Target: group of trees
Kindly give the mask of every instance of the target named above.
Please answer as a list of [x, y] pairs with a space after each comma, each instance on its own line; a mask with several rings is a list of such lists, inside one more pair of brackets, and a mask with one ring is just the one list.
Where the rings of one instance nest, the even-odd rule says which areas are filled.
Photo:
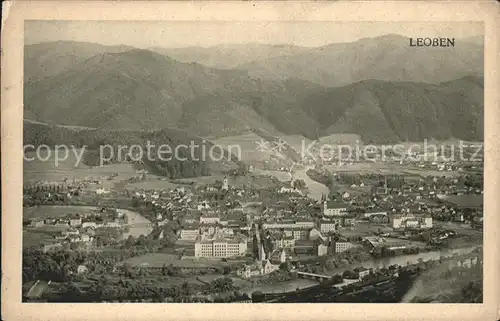
[[337, 253], [334, 255], [331, 253], [327, 255], [319, 257], [319, 266], [315, 267], [320, 271], [328, 271], [351, 264], [366, 261], [371, 259], [372, 257], [368, 252], [361, 250], [356, 250], [352, 249], [341, 253]]
[[26, 282], [38, 279], [50, 280], [63, 282], [70, 279], [72, 272], [76, 271], [78, 265], [85, 263], [88, 259], [89, 255], [84, 252], [74, 251], [64, 251], [64, 250], [46, 253], [39, 249], [33, 248], [29, 248], [24, 250], [23, 251], [23, 268], [22, 272], [23, 282]]
[[334, 185], [335, 179], [335, 178], [331, 172], [326, 170], [322, 171], [321, 172], [317, 170], [309, 169], [306, 173], [311, 179], [320, 183], [332, 189]]
[[[191, 149], [181, 148], [174, 150], [178, 146], [189, 146], [191, 141], [198, 146], [210, 144], [181, 131], [165, 129], [151, 132], [141, 131], [111, 131], [92, 129], [84, 129], [76, 130], [58, 126], [30, 123], [25, 122], [23, 139], [25, 144], [31, 144], [36, 147], [44, 144], [50, 146], [60, 145], [73, 146], [77, 148], [86, 147], [83, 159], [84, 164], [91, 166], [99, 166], [103, 158], [110, 159], [109, 163], [122, 163], [136, 160], [137, 155], [132, 155], [130, 150], [118, 153], [118, 146], [142, 146], [143, 154], [139, 162], [144, 164], [153, 172], [173, 179], [177, 178], [203, 176], [210, 175], [210, 172], [206, 155], [201, 155], [201, 148], [194, 148], [194, 155], [191, 155]], [[171, 146], [172, 154], [159, 154], [157, 148], [163, 145]], [[112, 153], [107, 149], [102, 150], [109, 155], [100, 155], [100, 146], [114, 146]], [[151, 148], [147, 149], [149, 141]], [[165, 160], [171, 157], [171, 160]]]
[[[139, 278], [135, 279], [127, 279], [122, 278], [114, 280], [102, 276], [95, 279], [88, 279], [84, 287], [74, 282], [68, 282], [60, 295], [57, 299], [62, 301], [73, 302], [125, 301], [156, 302], [230, 302], [250, 299], [247, 295], [240, 293], [230, 277], [226, 277], [218, 278], [205, 285], [199, 285], [187, 282], [181, 284], [170, 286], [165, 286], [158, 282], [152, 282], [149, 280]], [[217, 294], [213, 298], [211, 294]]]
[[148, 252], [157, 252], [163, 249], [172, 247], [177, 241], [177, 236], [176, 231], [173, 226], [175, 221], [173, 221], [159, 227], [157, 225], [150, 234], [146, 236], [142, 235], [136, 238], [130, 235], [122, 242], [121, 247], [122, 249], [131, 250], [131, 249], [140, 250]]
[[233, 283], [233, 280], [229, 277], [225, 276], [211, 281], [208, 285], [207, 283], [203, 291], [205, 294], [214, 293], [221, 293], [230, 291], [234, 291], [238, 289]]
[[65, 204], [69, 203], [71, 199], [66, 195], [69, 193], [71, 197], [80, 195], [80, 189], [70, 189], [66, 186], [60, 184], [58, 185], [27, 185], [23, 186], [23, 206], [27, 207], [32, 206], [46, 204]]
[[298, 278], [296, 274], [292, 272], [289, 272], [283, 269], [282, 269], [275, 271], [268, 274], [264, 276], [259, 278], [256, 283], [263, 284], [275, 284], [280, 283]]
[[69, 271], [75, 272], [79, 264], [85, 265], [90, 273], [97, 271], [105, 271], [112, 270], [116, 263], [121, 262], [129, 258], [161, 250], [164, 246], [159, 242], [155, 245], [154, 241], [145, 237], [141, 237], [136, 240], [132, 237], [120, 242], [122, 249], [126, 249], [126, 251], [70, 251], [64, 248], [60, 250], [45, 252], [42, 249], [35, 247], [23, 249], [23, 282], [39, 279], [58, 281], [66, 281], [74, 277], [74, 273], [68, 273]]

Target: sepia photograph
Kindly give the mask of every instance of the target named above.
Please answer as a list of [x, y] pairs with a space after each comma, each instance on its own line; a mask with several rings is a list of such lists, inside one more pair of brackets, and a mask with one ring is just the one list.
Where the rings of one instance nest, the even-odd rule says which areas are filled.
[[[426, 304], [482, 305], [485, 301], [485, 248], [486, 188], [485, 151], [487, 72], [485, 61], [488, 35], [485, 20], [437, 21], [245, 19], [80, 19], [76, 16], [70, 19], [27, 19], [21, 21], [21, 60], [18, 114], [22, 144], [21, 176], [16, 182], [23, 199], [15, 202], [22, 224], [18, 286], [22, 304], [101, 303], [149, 303], [153, 304], [192, 303], [239, 303], [250, 308], [254, 303], [293, 307], [293, 303], [333, 304], [332, 308], [345, 303]], [[2, 144], [6, 136], [2, 122]]]
[[[234, 23], [25, 21], [24, 74], [23, 290], [26, 301], [71, 302], [414, 302], [481, 303], [482, 297], [484, 27], [483, 23], [405, 23], [396, 30], [391, 23]], [[254, 42], [263, 31], [270, 35], [266, 43]], [[324, 33], [325, 29], [356, 32]]]

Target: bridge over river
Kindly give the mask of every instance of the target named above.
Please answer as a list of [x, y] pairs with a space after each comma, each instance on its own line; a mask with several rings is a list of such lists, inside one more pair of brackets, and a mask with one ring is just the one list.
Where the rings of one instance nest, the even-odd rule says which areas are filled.
[[324, 275], [320, 274], [298, 271], [296, 272], [298, 276], [299, 277], [306, 278], [310, 278], [318, 280], [325, 280], [333, 278], [331, 277], [333, 276]]

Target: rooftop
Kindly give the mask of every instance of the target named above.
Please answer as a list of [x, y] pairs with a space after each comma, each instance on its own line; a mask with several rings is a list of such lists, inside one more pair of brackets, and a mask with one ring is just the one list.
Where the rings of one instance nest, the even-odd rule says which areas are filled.
[[332, 209], [338, 209], [347, 208], [348, 206], [348, 204], [334, 201], [328, 201], [326, 202], [327, 208]]

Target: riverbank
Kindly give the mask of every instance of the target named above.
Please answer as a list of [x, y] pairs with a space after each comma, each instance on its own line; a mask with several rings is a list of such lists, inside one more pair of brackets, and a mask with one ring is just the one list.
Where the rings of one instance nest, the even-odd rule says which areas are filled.
[[423, 252], [421, 253], [379, 258], [361, 262], [354, 263], [343, 267], [334, 269], [321, 274], [330, 275], [341, 274], [348, 269], [350, 270], [363, 267], [369, 269], [378, 269], [394, 265], [406, 266], [406, 265], [418, 263], [419, 260], [426, 261], [439, 260], [440, 258], [455, 255], [460, 255], [470, 253], [478, 247], [463, 247], [465, 248], [449, 249], [444, 249], [436, 251]]
[[[478, 247], [465, 247], [467, 248], [453, 249], [447, 249], [416, 254], [404, 255], [393, 257], [388, 257], [360, 262], [351, 264], [324, 272], [318, 273], [324, 275], [333, 276], [337, 274], [341, 274], [346, 270], [352, 270], [356, 268], [379, 269], [393, 265], [404, 266], [416, 264], [421, 260], [425, 262], [438, 260], [443, 257], [449, 257], [455, 255], [467, 254], [475, 250]], [[297, 279], [271, 285], [261, 285], [250, 288], [246, 288], [242, 290], [250, 296], [252, 292], [259, 291], [266, 293], [280, 293], [294, 291], [297, 289], [304, 289], [316, 286], [320, 283], [316, 280], [304, 279]], [[344, 280], [343, 285], [347, 285], [353, 282], [349, 280]]]
[[290, 173], [281, 171], [265, 170], [258, 169], [254, 170], [254, 173], [265, 176], [271, 176], [276, 178], [280, 181], [289, 181], [293, 178], [294, 179], [299, 179], [304, 181], [309, 192], [308, 197], [317, 201], [321, 201], [323, 196], [324, 195], [328, 195], [330, 191], [328, 187], [318, 182], [311, 179], [307, 174], [307, 168], [303, 169], [295, 170], [291, 176]]

